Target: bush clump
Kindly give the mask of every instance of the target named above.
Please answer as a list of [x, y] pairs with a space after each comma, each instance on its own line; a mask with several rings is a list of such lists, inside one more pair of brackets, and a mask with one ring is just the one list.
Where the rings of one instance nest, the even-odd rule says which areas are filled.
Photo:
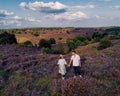
[[48, 40], [42, 39], [39, 41], [39, 47], [42, 48], [51, 48], [51, 45]]
[[89, 42], [91, 39], [89, 37], [85, 36], [78, 36], [73, 39], [67, 39], [67, 41], [66, 41], [69, 48], [69, 51], [73, 50], [79, 46], [83, 46], [89, 44]]
[[26, 41], [20, 44], [21, 45], [27, 47], [32, 47], [34, 45], [30, 42], [32, 41]]
[[100, 44], [99, 42], [98, 50], [100, 50], [113, 46], [113, 43], [109, 40], [101, 40]]
[[43, 47], [42, 49], [41, 47], [41, 51], [42, 53], [46, 53], [47, 54], [51, 52], [52, 51], [48, 48]]
[[35, 36], [39, 36], [39, 33], [37, 32], [32, 32], [31, 34]]
[[4, 44], [2, 45], [7, 44], [16, 44], [17, 42], [17, 41], [14, 34], [10, 34], [6, 32], [2, 33], [0, 35], [0, 44]]

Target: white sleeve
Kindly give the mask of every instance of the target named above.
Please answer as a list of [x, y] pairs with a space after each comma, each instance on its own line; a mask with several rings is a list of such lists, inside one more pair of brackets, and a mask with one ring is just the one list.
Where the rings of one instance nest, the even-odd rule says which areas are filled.
[[71, 56], [71, 60], [73, 60], [73, 56]]
[[78, 54], [78, 60], [80, 60], [80, 56]]
[[64, 59], [65, 66], [67, 64], [66, 60]]
[[60, 60], [59, 59], [57, 65], [61, 64], [60, 63]]

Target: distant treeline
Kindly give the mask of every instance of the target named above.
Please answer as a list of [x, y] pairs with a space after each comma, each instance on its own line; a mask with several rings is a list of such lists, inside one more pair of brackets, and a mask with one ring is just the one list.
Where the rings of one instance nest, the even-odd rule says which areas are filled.
[[82, 27], [81, 28], [69, 27], [44, 27], [38, 28], [40, 27], [32, 28], [28, 28], [14, 29], [0, 29], [0, 33], [3, 32], [8, 32], [13, 34], [17, 34], [26, 33], [28, 31], [34, 32], [32, 31], [38, 32], [40, 30], [44, 30], [42, 31], [47, 30], [52, 30], [50, 31], [54, 30], [58, 30], [67, 29], [78, 30], [91, 29], [96, 29], [97, 30], [98, 29], [103, 31], [104, 32], [108, 32], [115, 33], [113, 32], [117, 33], [115, 32], [120, 32], [120, 27], [119, 26], [117, 27], [101, 27], [91, 28], [93, 27], [89, 28], [90, 27], [86, 28]]

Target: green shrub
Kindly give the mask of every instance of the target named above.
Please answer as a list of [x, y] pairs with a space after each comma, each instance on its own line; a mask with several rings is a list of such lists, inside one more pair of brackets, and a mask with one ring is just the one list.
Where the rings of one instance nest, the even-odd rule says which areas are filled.
[[87, 36], [78, 36], [73, 39], [75, 42], [78, 40], [82, 42], [83, 42], [89, 39]]
[[61, 52], [59, 50], [55, 49], [53, 51], [52, 49], [52, 54], [61, 54]]
[[37, 32], [32, 32], [31, 34], [35, 36], [39, 36], [39, 33]]
[[20, 44], [21, 45], [27, 47], [32, 47], [34, 45], [30, 42], [32, 41], [26, 41]]
[[57, 49], [53, 49], [45, 48], [43, 47], [41, 50], [42, 53], [49, 54], [60, 54], [64, 52], [61, 52], [61, 51]]
[[102, 35], [100, 33], [96, 32], [94, 32], [92, 36], [93, 42], [98, 42], [102, 39]]
[[79, 46], [83, 46], [89, 44], [89, 43], [91, 39], [89, 37], [85, 36], [78, 36], [73, 39], [67, 39], [67, 44], [69, 48], [69, 51], [73, 50]]
[[120, 32], [114, 32], [116, 33], [112, 33], [114, 34], [110, 36], [111, 41], [112, 40], [116, 39], [120, 39]]
[[51, 52], [52, 51], [48, 48], [44, 48], [44, 46], [41, 50], [42, 53], [47, 53], [47, 54]]
[[75, 46], [79, 46], [83, 44], [82, 43], [80, 40], [78, 40], [75, 42]]
[[100, 42], [101, 38], [102, 37], [95, 37], [97, 38], [93, 38], [93, 43], [98, 42]]
[[100, 50], [113, 46], [113, 43], [109, 40], [103, 40], [99, 43], [98, 50]]
[[69, 51], [70, 51], [76, 48], [75, 42], [71, 39], [68, 39], [67, 42], [68, 48], [69, 46]]

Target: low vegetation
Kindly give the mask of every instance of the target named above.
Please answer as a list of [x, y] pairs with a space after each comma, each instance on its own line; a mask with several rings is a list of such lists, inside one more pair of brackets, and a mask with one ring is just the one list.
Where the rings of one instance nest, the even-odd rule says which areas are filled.
[[[73, 78], [73, 71], [71, 68], [67, 68], [66, 80], [60, 80], [59, 74], [58, 76], [56, 66], [59, 55], [47, 54], [41, 55], [43, 54], [39, 54], [39, 49], [34, 48], [36, 47], [30, 47], [32, 48], [16, 45], [0, 45], [0, 51], [1, 49], [3, 55], [1, 59], [0, 60], [0, 78], [1, 82], [0, 89], [0, 96], [26, 96], [26, 95], [30, 96], [31, 94], [35, 96], [65, 96], [67, 95], [72, 96], [76, 95], [77, 96], [89, 96], [87, 95], [96, 96], [119, 96], [120, 78], [119, 79], [120, 75], [119, 65], [120, 60], [119, 56], [120, 56], [119, 50], [120, 44], [119, 40], [115, 41], [113, 41], [114, 45], [112, 48], [108, 49], [104, 49], [101, 51], [99, 51], [99, 54], [89, 55], [85, 55], [81, 53], [80, 52], [81, 57], [82, 67], [82, 71], [84, 74], [84, 78]], [[68, 62], [71, 56], [67, 55], [66, 55], [65, 58]], [[94, 46], [90, 44], [85, 46]], [[85, 48], [84, 51], [86, 50]]]
[[[83, 76], [83, 78], [78, 78], [80, 77], [73, 78], [74, 75], [71, 67], [67, 67], [67, 71], [66, 78], [65, 80], [61, 80], [56, 66], [57, 64], [57, 60], [59, 59], [59, 55], [57, 55], [61, 53], [64, 54], [65, 46], [61, 41], [56, 42], [56, 38], [45, 39], [41, 39], [39, 43], [38, 47], [31, 47], [32, 43], [29, 41], [24, 42], [22, 46], [18, 44], [17, 44], [14, 34], [5, 33], [1, 33], [0, 36], [0, 40], [3, 40], [0, 45], [0, 96], [119, 96], [120, 92], [120, 65], [120, 40], [118, 39], [119, 33], [117, 33], [117, 35], [111, 33], [109, 34], [103, 34], [95, 33], [91, 36], [76, 36], [67, 40], [67, 44], [69, 49], [69, 53], [71, 50], [76, 49], [77, 53], [81, 56], [81, 62], [82, 66], [81, 69]], [[66, 53], [65, 56], [66, 61], [68, 62], [70, 58], [70, 55]], [[57, 45], [56, 49], [52, 49], [52, 45]], [[14, 38], [14, 41], [12, 37], [11, 39], [11, 34]], [[24, 32], [26, 30], [21, 30], [21, 32], [23, 31]], [[35, 28], [33, 32], [36, 32]], [[50, 30], [55, 30], [53, 29], [47, 29]], [[5, 39], [9, 40], [11, 41], [5, 41], [7, 40]], [[45, 53], [46, 54], [41, 54], [41, 53]]]

